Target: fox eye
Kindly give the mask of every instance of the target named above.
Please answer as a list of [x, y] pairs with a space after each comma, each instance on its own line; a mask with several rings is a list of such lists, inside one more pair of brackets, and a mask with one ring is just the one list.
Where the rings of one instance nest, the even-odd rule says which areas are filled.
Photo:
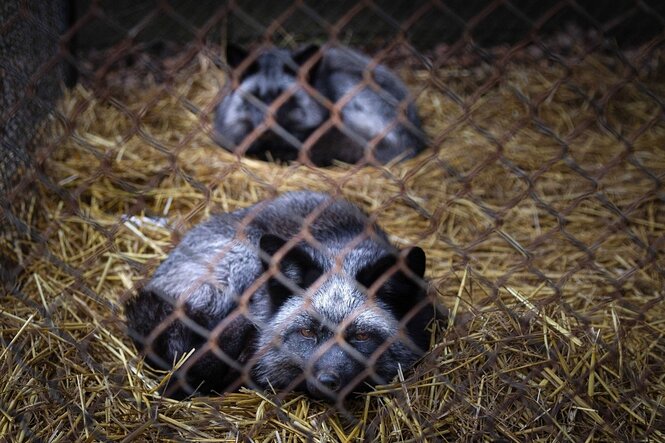
[[365, 341], [369, 339], [369, 335], [368, 333], [363, 331], [359, 331], [359, 332], [354, 333], [352, 338], [356, 341]]
[[316, 335], [315, 331], [311, 329], [307, 328], [302, 328], [300, 329], [300, 333], [303, 337], [310, 338], [314, 338]]

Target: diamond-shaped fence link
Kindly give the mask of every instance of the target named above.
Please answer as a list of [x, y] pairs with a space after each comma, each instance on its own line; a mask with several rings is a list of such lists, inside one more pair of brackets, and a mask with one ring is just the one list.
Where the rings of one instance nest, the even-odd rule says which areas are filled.
[[37, 3], [11, 0], [0, 5], [0, 116], [2, 122], [0, 275], [2, 282], [0, 317], [0, 437], [9, 441], [133, 440], [220, 441], [659, 441], [664, 440], [665, 190], [665, 8], [659, 1], [549, 1], [287, 2], [83, 1]]

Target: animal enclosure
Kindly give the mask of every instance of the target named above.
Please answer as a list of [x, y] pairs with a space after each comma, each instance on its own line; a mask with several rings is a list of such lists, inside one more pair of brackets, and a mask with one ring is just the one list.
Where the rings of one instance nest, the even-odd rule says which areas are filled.
[[[49, 2], [49, 10], [18, 0], [2, 5], [2, 174], [0, 258], [0, 437], [13, 441], [532, 441], [665, 441], [665, 340], [665, 32], [665, 9], [660, 2], [619, 2], [611, 9], [596, 1], [408, 2], [202, 2], [195, 8], [187, 2], [81, 2]], [[420, 246], [425, 253], [427, 294], [446, 317], [429, 324], [429, 347], [418, 363], [360, 395], [335, 402], [319, 401], [301, 393], [243, 387], [220, 395], [198, 395], [181, 401], [161, 395], [195, 352], [175, 361], [176, 372], [148, 366], [126, 329], [125, 306], [193, 227], [217, 213], [229, 213], [298, 189], [323, 192], [352, 202], [378, 224], [398, 251]], [[410, 159], [318, 166], [304, 162], [263, 161], [222, 149], [215, 138], [215, 115], [235, 74], [224, 57], [229, 41], [251, 52], [264, 42], [293, 50], [307, 43], [349, 45], [395, 73], [412, 95], [426, 139], [425, 148]], [[305, 228], [298, 239], [311, 243]]]

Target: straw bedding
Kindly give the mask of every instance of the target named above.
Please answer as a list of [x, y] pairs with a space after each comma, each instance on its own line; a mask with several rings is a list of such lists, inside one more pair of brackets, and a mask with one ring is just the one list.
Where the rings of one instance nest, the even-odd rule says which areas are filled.
[[[0, 315], [0, 435], [16, 441], [120, 440], [257, 441], [561, 440], [566, 441], [665, 440], [663, 410], [665, 401], [664, 204], [665, 145], [663, 53], [647, 48], [627, 61], [601, 54], [571, 54], [564, 65], [539, 59], [460, 68], [452, 61], [430, 72], [396, 68], [415, 93], [424, 125], [435, 147], [412, 160], [380, 168], [341, 165], [324, 170], [239, 159], [214, 145], [206, 133], [224, 75], [203, 53], [174, 66], [174, 76], [161, 84], [144, 77], [77, 87], [67, 92], [52, 121], [52, 132], [40, 154], [39, 189], [14, 207], [27, 230], [3, 235], [2, 251], [24, 268], [12, 290], [3, 294]], [[187, 229], [213, 212], [233, 210], [288, 190], [304, 188], [339, 193], [372, 213], [397, 245], [417, 244], [426, 249], [432, 292], [451, 311], [448, 323], [433, 326], [431, 351], [415, 369], [399, 375], [400, 380], [349, 403], [342, 412], [294, 394], [283, 397], [246, 390], [217, 397], [178, 402], [159, 397], [157, 390], [170, 376], [145, 367], [123, 330], [122, 303], [150, 274]], [[627, 63], [645, 67], [633, 73]]]

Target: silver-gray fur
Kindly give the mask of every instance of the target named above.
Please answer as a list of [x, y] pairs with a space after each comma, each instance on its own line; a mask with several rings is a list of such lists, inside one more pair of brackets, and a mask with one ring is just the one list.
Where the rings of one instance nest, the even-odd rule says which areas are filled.
[[[189, 231], [158, 269], [152, 279], [126, 307], [129, 331], [154, 365], [165, 368], [193, 348], [198, 349], [178, 373], [181, 383], [166, 394], [179, 397], [195, 392], [221, 392], [238, 386], [237, 379], [241, 373], [248, 374], [244, 383], [279, 389], [301, 389], [313, 396], [331, 399], [362, 387], [365, 382], [373, 384], [390, 381], [401, 367], [406, 370], [420, 357], [427, 344], [426, 326], [434, 312], [428, 303], [422, 280], [425, 264], [424, 253], [418, 247], [400, 252], [389, 244], [386, 234], [352, 203], [320, 193], [299, 190], [234, 212], [216, 215]], [[308, 236], [314, 239], [313, 245], [303, 239]], [[215, 337], [208, 341], [209, 330]], [[274, 272], [270, 279], [265, 272]]]
[[[221, 146], [231, 151], [240, 150], [248, 155], [265, 159], [270, 157], [286, 161], [297, 159], [305, 141], [331, 117], [330, 107], [343, 99], [340, 115], [342, 124], [319, 133], [308, 151], [308, 158], [317, 166], [329, 166], [335, 159], [352, 164], [372, 157], [380, 163], [386, 163], [397, 157], [404, 159], [412, 157], [423, 149], [425, 139], [412, 97], [403, 82], [384, 65], [374, 64], [370, 58], [350, 48], [343, 46], [320, 47], [311, 45], [293, 51], [267, 46], [258, 47], [256, 60], [245, 62], [250, 55], [238, 47], [231, 46], [226, 50], [229, 66], [236, 68], [244, 62], [237, 87], [233, 89], [227, 81], [225, 97], [218, 107], [215, 123], [215, 137]], [[309, 61], [314, 64], [304, 77], [320, 97], [313, 96], [298, 82], [298, 70]], [[270, 125], [267, 120], [268, 108], [280, 96], [287, 100], [273, 111], [275, 124]], [[243, 141], [256, 129], [256, 138], [244, 145]], [[359, 87], [366, 77], [371, 77], [372, 82]], [[369, 143], [376, 137], [380, 137], [374, 147]], [[346, 96], [351, 93], [350, 101]]]

